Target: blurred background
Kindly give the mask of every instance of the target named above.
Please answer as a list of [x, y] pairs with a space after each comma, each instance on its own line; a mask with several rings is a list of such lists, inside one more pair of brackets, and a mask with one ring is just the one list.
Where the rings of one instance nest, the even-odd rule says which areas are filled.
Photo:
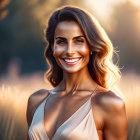
[[27, 136], [27, 126], [25, 112], [26, 114], [27, 100], [30, 95], [37, 90], [42, 89], [51, 89], [52, 87], [47, 80], [44, 79], [44, 74], [48, 67], [43, 54], [46, 44], [44, 36], [46, 25], [47, 27], [47, 20], [51, 13], [58, 7], [66, 5], [75, 5], [83, 8], [91, 12], [99, 21], [106, 31], [112, 41], [115, 49], [118, 53], [120, 57], [119, 64], [122, 74], [122, 78], [119, 85], [122, 92], [122, 97], [125, 101], [128, 120], [128, 140], [140, 140], [140, 113], [139, 109], [140, 103], [140, 55], [140, 0], [116, 0], [118, 1], [110, 0], [36, 0], [0, 0], [0, 140], [25, 140]]

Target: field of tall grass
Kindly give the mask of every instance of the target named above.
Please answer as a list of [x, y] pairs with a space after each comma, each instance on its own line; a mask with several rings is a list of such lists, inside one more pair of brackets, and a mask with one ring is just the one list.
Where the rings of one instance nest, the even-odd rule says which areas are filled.
[[[37, 90], [42, 89], [50, 89], [52, 88], [47, 81], [44, 81], [43, 74], [44, 73], [36, 73], [31, 75], [20, 76], [14, 75], [15, 76], [10, 75], [4, 76], [0, 78], [0, 140], [26, 140], [27, 134], [27, 130], [26, 115], [25, 117], [26, 111], [28, 96]], [[124, 99], [126, 106], [127, 115], [128, 119], [128, 127], [129, 125], [128, 134], [128, 140], [140, 140], [140, 111], [139, 107], [140, 103], [140, 75], [136, 75], [136, 74], [132, 72], [130, 73], [126, 73], [122, 78], [120, 82], [120, 87], [122, 91]]]

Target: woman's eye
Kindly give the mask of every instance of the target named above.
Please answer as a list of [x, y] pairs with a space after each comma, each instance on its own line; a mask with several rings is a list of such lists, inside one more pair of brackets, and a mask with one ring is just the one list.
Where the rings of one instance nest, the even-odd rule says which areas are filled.
[[81, 43], [85, 42], [81, 39], [77, 39], [76, 42]]
[[65, 44], [65, 41], [61, 40], [55, 42], [58, 44]]

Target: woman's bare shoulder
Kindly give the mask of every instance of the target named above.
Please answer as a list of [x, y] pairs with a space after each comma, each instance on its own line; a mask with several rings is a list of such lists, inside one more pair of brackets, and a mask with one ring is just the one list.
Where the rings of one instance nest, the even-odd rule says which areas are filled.
[[45, 89], [41, 89], [33, 93], [29, 96], [27, 106], [27, 110], [26, 114], [28, 126], [30, 126], [32, 119], [33, 116], [36, 109], [45, 98], [49, 95], [49, 91]]
[[[113, 91], [109, 90], [107, 91], [102, 91], [98, 92], [95, 96], [95, 98], [93, 98], [94, 102], [93, 103], [98, 107], [100, 111], [98, 112], [102, 113], [99, 115], [102, 116], [102, 121], [104, 125], [103, 126], [106, 133], [105, 134], [106, 138], [108, 139], [109, 135], [111, 138], [113, 134], [115, 138], [115, 135], [118, 135], [118, 137], [126, 137], [127, 127], [127, 120], [125, 104], [124, 100]], [[116, 128], [118, 129], [116, 132]]]
[[[110, 90], [104, 91], [105, 90], [98, 92], [95, 97], [94, 99], [94, 103], [99, 107], [102, 112], [102, 115], [105, 123], [109, 124], [110, 123], [113, 121], [114, 124], [114, 120], [116, 123], [118, 119], [119, 120], [120, 116], [122, 119], [122, 123], [125, 122], [126, 122], [126, 111], [125, 104], [124, 100], [113, 91]], [[110, 119], [111, 117], [111, 121]]]
[[109, 90], [107, 91], [101, 91], [96, 94], [94, 99], [94, 103], [100, 108], [101, 112], [102, 119], [104, 126], [103, 124], [104, 130], [104, 135], [106, 139], [110, 139], [114, 138], [114, 140], [117, 136], [117, 139], [126, 139], [127, 135], [127, 126], [128, 128], [127, 120], [125, 104], [124, 100], [113, 91]]
[[49, 91], [45, 89], [41, 89], [37, 91], [36, 91], [29, 96], [28, 101], [29, 105], [32, 104], [36, 104], [44, 99], [49, 93]]
[[114, 111], [118, 112], [116, 111], [120, 111], [121, 107], [123, 109], [125, 105], [125, 104], [122, 98], [113, 91], [109, 90], [100, 90], [96, 95], [94, 101], [94, 102], [106, 112], [111, 112], [113, 113]]

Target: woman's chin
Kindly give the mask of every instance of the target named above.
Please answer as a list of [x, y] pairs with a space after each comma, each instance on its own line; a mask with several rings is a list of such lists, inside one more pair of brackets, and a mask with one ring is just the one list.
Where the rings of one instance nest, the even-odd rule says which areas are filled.
[[66, 68], [68, 69], [63, 69], [63, 71], [67, 73], [71, 73], [72, 75], [72, 73], [76, 73], [81, 69], [71, 68]]

